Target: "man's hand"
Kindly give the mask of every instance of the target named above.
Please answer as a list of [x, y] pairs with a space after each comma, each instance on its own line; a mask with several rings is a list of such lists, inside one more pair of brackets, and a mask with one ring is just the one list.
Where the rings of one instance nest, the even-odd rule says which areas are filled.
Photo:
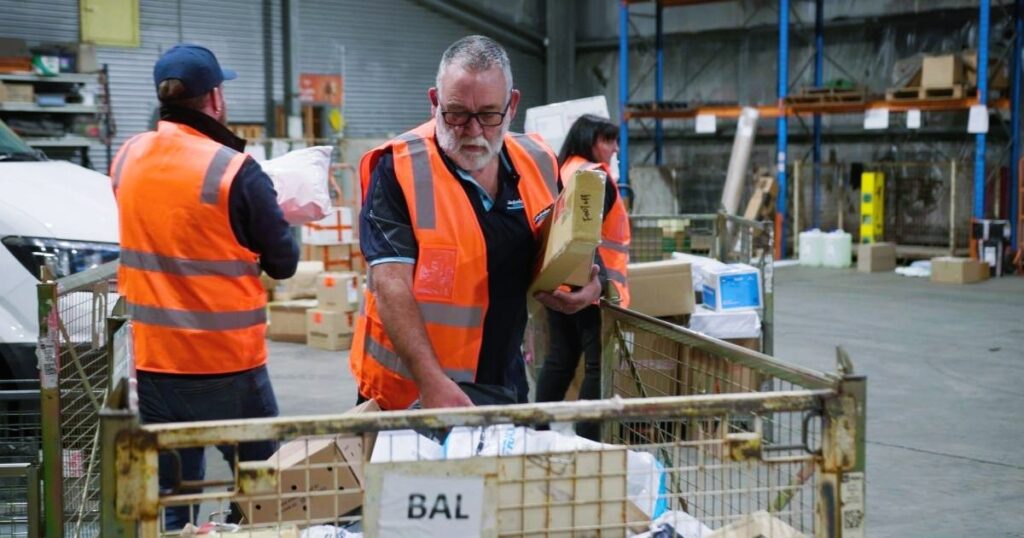
[[424, 386], [420, 386], [420, 402], [423, 408], [471, 407], [474, 405], [469, 398], [454, 381], [446, 377], [441, 376]]
[[552, 310], [566, 314], [573, 314], [593, 303], [601, 296], [601, 285], [598, 277], [599, 266], [595, 264], [591, 266], [590, 282], [575, 292], [567, 292], [557, 289], [552, 292], [538, 292], [534, 294], [534, 298], [544, 305]]

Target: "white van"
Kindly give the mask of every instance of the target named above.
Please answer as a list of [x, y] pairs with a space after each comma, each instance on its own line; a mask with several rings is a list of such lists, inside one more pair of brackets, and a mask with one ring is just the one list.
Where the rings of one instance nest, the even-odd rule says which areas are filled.
[[0, 380], [21, 379], [37, 379], [35, 348], [38, 335], [38, 314], [36, 290], [41, 268], [45, 265], [58, 277], [73, 274], [117, 258], [119, 254], [116, 202], [107, 176], [65, 161], [50, 161], [28, 146], [0, 120], [0, 267]]

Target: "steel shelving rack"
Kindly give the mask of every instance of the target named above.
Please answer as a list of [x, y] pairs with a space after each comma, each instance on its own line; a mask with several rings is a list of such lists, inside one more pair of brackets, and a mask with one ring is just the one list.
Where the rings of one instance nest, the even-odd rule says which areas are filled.
[[[820, 184], [822, 133], [821, 116], [825, 114], [849, 114], [884, 108], [896, 112], [914, 109], [924, 111], [963, 111], [977, 104], [1010, 110], [1010, 193], [1024, 192], [1020, 176], [1021, 64], [1024, 0], [1014, 0], [1013, 23], [1015, 31], [1011, 70], [1011, 98], [988, 103], [988, 75], [990, 0], [979, 0], [979, 16], [977, 79], [977, 97], [962, 99], [906, 101], [893, 102], [877, 100], [858, 103], [786, 104], [789, 81], [788, 64], [790, 0], [778, 0], [778, 62], [777, 99], [776, 104], [755, 106], [763, 117], [776, 119], [777, 144], [776, 175], [779, 191], [776, 208], [775, 239], [776, 258], [783, 258], [786, 243], [788, 119], [795, 116], [813, 115], [813, 222], [818, 225], [820, 214]], [[664, 136], [663, 120], [692, 118], [700, 114], [710, 114], [726, 118], [738, 118], [741, 106], [711, 106], [681, 109], [664, 106], [664, 50], [663, 11], [667, 8], [722, 2], [726, 0], [619, 0], [619, 98], [618, 107], [620, 122], [620, 185], [629, 186], [629, 121], [642, 118], [655, 119], [654, 152], [656, 165], [663, 162]], [[638, 108], [630, 105], [629, 74], [629, 49], [630, 5], [653, 2], [655, 6], [655, 101], [653, 107]], [[973, 206], [971, 217], [975, 220], [985, 218], [985, 168], [986, 134], [975, 134]], [[814, 51], [814, 85], [822, 85], [824, 52], [824, 0], [815, 0]], [[1017, 246], [1020, 239], [1019, 225], [1024, 223], [1024, 210], [1018, 196], [1011, 196], [1009, 213], [1012, 231], [1011, 245]]]

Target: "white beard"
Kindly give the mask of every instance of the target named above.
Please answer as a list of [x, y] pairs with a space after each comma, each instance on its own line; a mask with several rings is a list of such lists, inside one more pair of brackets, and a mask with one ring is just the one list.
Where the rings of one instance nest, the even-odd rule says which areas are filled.
[[[487, 166], [500, 152], [503, 146], [503, 139], [508, 130], [508, 124], [503, 124], [499, 137], [492, 143], [483, 134], [473, 137], [464, 137], [457, 139], [451, 129], [444, 121], [439, 111], [436, 118], [436, 133], [439, 145], [446, 155], [450, 158], [461, 168], [469, 172], [476, 172]], [[484, 154], [473, 154], [461, 152], [464, 145], [472, 145], [488, 148]]]

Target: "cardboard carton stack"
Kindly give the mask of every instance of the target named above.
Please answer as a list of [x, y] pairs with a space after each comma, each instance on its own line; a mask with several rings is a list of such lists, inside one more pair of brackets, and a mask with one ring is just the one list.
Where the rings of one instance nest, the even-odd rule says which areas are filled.
[[353, 272], [326, 272], [317, 276], [316, 281], [317, 306], [306, 311], [306, 344], [312, 347], [332, 351], [345, 350], [350, 349], [355, 319], [362, 293], [362, 279], [360, 274]]
[[343, 206], [336, 208], [322, 220], [302, 226], [301, 233], [302, 246], [301, 251], [302, 259], [310, 261], [321, 261], [327, 271], [352, 271], [361, 272], [365, 271], [365, 265], [355, 232], [354, 224], [355, 212], [351, 207]]

